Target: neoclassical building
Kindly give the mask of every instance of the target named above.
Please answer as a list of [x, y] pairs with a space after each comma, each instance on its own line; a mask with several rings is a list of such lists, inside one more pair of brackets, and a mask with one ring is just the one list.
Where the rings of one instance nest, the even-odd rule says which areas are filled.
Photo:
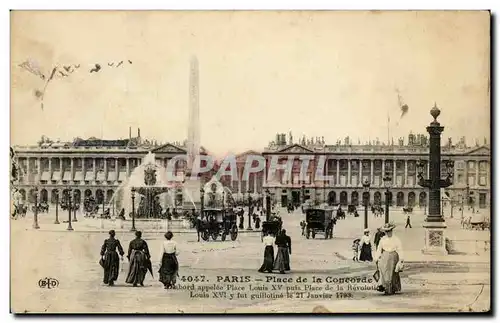
[[[274, 178], [270, 178], [264, 186], [271, 191], [277, 201], [284, 205], [290, 202], [300, 203], [302, 193], [306, 198], [341, 205], [353, 204], [357, 205], [366, 200], [376, 204], [385, 202], [384, 174], [388, 174], [391, 179], [390, 191], [392, 196], [392, 205], [401, 206], [426, 206], [428, 201], [428, 191], [417, 184], [417, 161], [424, 161], [427, 174], [423, 176], [428, 177], [428, 147], [424, 145], [402, 145], [340, 145], [327, 145], [320, 139], [315, 142], [288, 144], [283, 135], [263, 152], [267, 165], [266, 170], [268, 176], [272, 158], [277, 158], [280, 164], [293, 159], [291, 175], [287, 179], [283, 171], [277, 171]], [[456, 146], [447, 145], [442, 147], [442, 161], [454, 160], [453, 185], [445, 190], [443, 196], [456, 202], [461, 202], [462, 196], [467, 204], [466, 195], [470, 196], [474, 204], [482, 208], [489, 206], [490, 196], [490, 149], [487, 145], [474, 147]], [[322, 155], [326, 163], [322, 176], [330, 176], [331, 180], [327, 181], [316, 179], [317, 166]], [[299, 178], [302, 162], [300, 157], [312, 156], [304, 178]], [[370, 182], [369, 192], [364, 191], [362, 184], [366, 179]], [[446, 174], [445, 163], [442, 163], [442, 174]]]
[[[30, 203], [34, 202], [33, 189], [38, 186], [40, 201], [55, 203], [57, 190], [61, 191], [69, 188], [73, 190], [77, 200], [81, 202], [83, 198], [93, 196], [99, 204], [109, 202], [118, 188], [132, 173], [146, 155], [150, 152], [154, 153], [157, 164], [166, 167], [170, 159], [179, 155], [186, 155], [186, 148], [181, 145], [168, 144], [160, 145], [149, 143], [142, 143], [140, 137], [123, 140], [103, 140], [93, 139], [76, 141], [72, 143], [46, 143], [35, 146], [14, 146], [15, 160], [20, 169], [19, 179], [16, 184], [24, 198]], [[186, 164], [182, 159], [175, 164], [175, 175], [182, 176], [185, 170]], [[176, 197], [182, 206], [182, 191], [178, 187]], [[206, 180], [212, 175], [208, 172], [201, 180]], [[206, 154], [205, 148], [201, 148], [201, 154]]]
[[[409, 145], [404, 145], [401, 140], [395, 145], [383, 145], [378, 143], [362, 145], [342, 144], [338, 141], [336, 145], [328, 145], [321, 139], [293, 143], [282, 135], [262, 152], [249, 151], [236, 155], [237, 179], [224, 176], [220, 180], [237, 197], [246, 199], [249, 194], [260, 195], [268, 188], [275, 200], [283, 205], [290, 203], [300, 203], [302, 194], [308, 199], [328, 202], [332, 204], [359, 204], [368, 199], [372, 204], [385, 201], [383, 176], [388, 173], [392, 180], [392, 205], [400, 205], [427, 206], [427, 190], [417, 185], [416, 161], [428, 159], [428, 149], [425, 142], [414, 143], [412, 136]], [[157, 163], [165, 167], [172, 157], [187, 154], [186, 148], [180, 143], [159, 145], [141, 141], [139, 133], [138, 137], [121, 140], [78, 140], [71, 143], [47, 143], [26, 147], [14, 147], [15, 159], [21, 170], [17, 186], [27, 201], [33, 202], [32, 190], [38, 186], [41, 201], [55, 202], [56, 190], [73, 189], [79, 201], [85, 196], [94, 196], [98, 203], [108, 202], [121, 184], [125, 181], [148, 153], [154, 152]], [[463, 144], [454, 146], [450, 143], [442, 147], [442, 161], [454, 160], [454, 183], [442, 194], [457, 202], [469, 195], [478, 207], [488, 207], [490, 203], [490, 167], [491, 153], [488, 145], [467, 147]], [[242, 176], [248, 155], [262, 155], [266, 161], [266, 168], [262, 172], [254, 174], [247, 180]], [[292, 175], [287, 179], [283, 171], [278, 171], [273, 178], [269, 178], [269, 168], [274, 157], [282, 164], [289, 158], [293, 159]], [[331, 176], [330, 182], [316, 179], [317, 166], [322, 155], [326, 161], [323, 175]], [[300, 179], [301, 159], [307, 156], [312, 157], [304, 179]], [[216, 162], [213, 171], [204, 174], [201, 181], [206, 182], [217, 172], [219, 166]], [[175, 173], [182, 176], [186, 166], [182, 161], [175, 166]], [[370, 183], [369, 192], [364, 192], [362, 184], [367, 178]], [[182, 192], [179, 187], [175, 198], [182, 204]], [[201, 154], [209, 153], [202, 147]]]

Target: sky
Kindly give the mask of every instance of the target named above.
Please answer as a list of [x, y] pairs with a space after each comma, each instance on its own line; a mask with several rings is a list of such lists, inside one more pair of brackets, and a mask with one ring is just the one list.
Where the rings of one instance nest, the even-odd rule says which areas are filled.
[[[164, 142], [182, 141], [187, 138], [189, 99], [189, 65], [192, 55], [199, 60], [200, 144], [215, 154], [236, 153], [252, 149], [261, 151], [278, 133], [292, 131], [294, 138], [324, 136], [327, 145], [348, 136], [356, 143], [377, 139], [387, 142], [389, 117], [389, 132], [394, 141], [410, 132], [423, 133], [432, 119], [429, 113], [435, 102], [442, 112], [439, 120], [445, 127], [444, 138], [466, 136], [470, 145], [477, 137], [481, 142], [490, 135], [490, 100], [489, 91], [490, 59], [489, 12], [483, 12], [235, 12], [169, 12], [165, 11], [115, 12], [11, 11], [11, 144], [16, 145], [35, 144], [42, 135], [62, 140], [95, 136], [107, 139], [128, 138], [128, 127], [140, 128], [142, 136]], [[43, 88], [44, 81], [17, 66], [28, 59], [35, 61], [47, 75], [54, 66], [80, 64], [80, 68], [68, 77], [55, 79], [47, 86], [43, 111], [33, 91]], [[400, 117], [396, 88], [409, 108], [407, 115]], [[133, 64], [124, 64], [119, 68], [108, 68], [107, 63], [130, 59]], [[94, 63], [103, 65], [99, 73], [88, 73]]]

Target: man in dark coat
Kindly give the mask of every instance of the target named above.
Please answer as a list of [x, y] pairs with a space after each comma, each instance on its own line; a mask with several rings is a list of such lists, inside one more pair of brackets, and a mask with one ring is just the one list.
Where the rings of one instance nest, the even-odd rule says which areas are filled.
[[385, 234], [381, 229], [382, 228], [377, 228], [377, 232], [375, 234], [374, 239], [375, 249], [378, 249], [378, 246], [381, 239]]

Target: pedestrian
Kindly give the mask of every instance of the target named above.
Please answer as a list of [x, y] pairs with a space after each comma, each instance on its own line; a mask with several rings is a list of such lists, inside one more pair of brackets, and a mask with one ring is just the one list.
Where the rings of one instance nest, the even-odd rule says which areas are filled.
[[255, 228], [258, 229], [260, 228], [260, 224], [261, 220], [259, 216], [258, 215], [255, 221]]
[[304, 220], [303, 219], [300, 223], [301, 231], [301, 235], [304, 236], [305, 234], [305, 230], [306, 224]]
[[177, 244], [173, 239], [172, 241], [173, 236], [172, 232], [168, 231], [165, 235], [166, 240], [162, 243], [161, 252], [161, 265], [159, 271], [159, 281], [163, 283], [165, 289], [175, 289], [176, 279], [178, 274], [179, 266], [177, 258], [178, 253], [177, 248]]
[[386, 234], [380, 229], [382, 228], [377, 228], [377, 231], [374, 237], [375, 250], [376, 248], [377, 250], [379, 243], [380, 239]]
[[273, 235], [271, 234], [265, 233], [265, 235], [263, 239], [264, 249], [264, 258], [263, 263], [259, 270], [258, 271], [262, 273], [265, 272], [271, 273], [274, 267], [274, 247], [275, 239]]
[[364, 233], [360, 240], [360, 253], [359, 260], [362, 261], [366, 261], [370, 262], [373, 260], [371, 243], [368, 229], [364, 229]]
[[407, 216], [405, 228], [409, 228], [408, 227], [412, 228], [410, 218], [410, 214], [407, 214]]
[[400, 239], [393, 234], [393, 230], [396, 226], [392, 223], [386, 223], [382, 229], [386, 234], [380, 241], [374, 258], [376, 262], [379, 275], [379, 285], [377, 289], [378, 291], [383, 292], [387, 295], [395, 294], [397, 292], [401, 291], [401, 282], [399, 273], [403, 267], [403, 254], [402, 245]]
[[126, 279], [126, 283], [133, 284], [133, 287], [137, 287], [138, 284], [144, 287], [144, 281], [147, 271], [150, 260], [150, 255], [148, 246], [146, 242], [142, 239], [142, 235], [141, 231], [135, 231], [136, 238], [130, 242], [128, 252], [127, 259], [128, 257], [130, 265], [129, 268], [129, 272]]
[[353, 257], [353, 261], [359, 261], [358, 256], [359, 250], [360, 240], [359, 238], [354, 240], [352, 245]]
[[[109, 238], [105, 240], [101, 248], [101, 253], [100, 251], [101, 258], [100, 262], [104, 270], [103, 283], [113, 287], [115, 281], [118, 279], [119, 271], [119, 266], [120, 258], [123, 259], [124, 252], [119, 240], [115, 238], [115, 230], [109, 230]], [[118, 256], [117, 249], [119, 253], [120, 257]]]
[[277, 254], [276, 258], [274, 262], [274, 270], [279, 270], [280, 274], [284, 274], [285, 272], [290, 270], [290, 259], [289, 254], [291, 254], [291, 239], [286, 234], [286, 230], [282, 229], [275, 239], [275, 243], [278, 247]]

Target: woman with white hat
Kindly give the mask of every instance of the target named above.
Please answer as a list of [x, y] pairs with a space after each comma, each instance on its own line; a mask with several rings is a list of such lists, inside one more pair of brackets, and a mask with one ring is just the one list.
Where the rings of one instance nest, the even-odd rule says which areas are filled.
[[401, 241], [392, 233], [395, 226], [393, 223], [386, 223], [382, 228], [386, 235], [381, 238], [376, 254], [374, 258], [377, 263], [378, 270], [380, 275], [378, 291], [383, 292], [388, 295], [401, 291], [401, 282], [399, 272], [401, 271], [403, 263], [403, 253]]
[[369, 261], [369, 262], [373, 261], [371, 243], [369, 233], [369, 229], [364, 229], [364, 235], [361, 237], [360, 242], [360, 255], [359, 260], [362, 261]]

